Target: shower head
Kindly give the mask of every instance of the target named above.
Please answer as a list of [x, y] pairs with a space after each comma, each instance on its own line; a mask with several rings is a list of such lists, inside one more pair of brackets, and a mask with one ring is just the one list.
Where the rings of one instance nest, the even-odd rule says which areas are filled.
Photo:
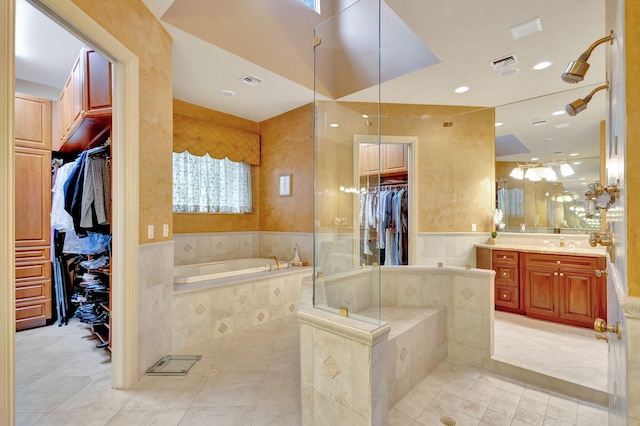
[[568, 115], [574, 116], [583, 111], [587, 108], [587, 105], [590, 101], [593, 95], [599, 90], [608, 89], [608, 84], [605, 84], [596, 88], [589, 93], [586, 97], [582, 99], [578, 99], [566, 105], [565, 109]]
[[581, 54], [579, 58], [575, 61], [570, 62], [565, 71], [561, 76], [562, 80], [568, 83], [577, 83], [582, 81], [590, 66], [588, 62], [587, 62], [593, 50], [599, 45], [608, 41], [613, 41], [613, 31], [611, 31], [610, 35], [602, 38], [593, 43], [585, 52]]

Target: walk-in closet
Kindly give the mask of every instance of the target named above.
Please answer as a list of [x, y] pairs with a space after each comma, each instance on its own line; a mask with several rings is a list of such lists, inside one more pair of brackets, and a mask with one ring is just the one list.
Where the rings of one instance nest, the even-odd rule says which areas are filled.
[[112, 108], [112, 65], [107, 58], [91, 48], [84, 47], [79, 50], [59, 99], [49, 99], [16, 92], [15, 126], [16, 222], [16, 331], [48, 325], [66, 326], [72, 317], [78, 318], [96, 338], [96, 347], [110, 350], [111, 273], [111, 170], [110, 139]]
[[409, 265], [409, 190], [409, 157], [410, 145], [399, 143], [361, 143], [359, 147], [359, 161], [360, 191], [359, 196], [360, 258], [360, 264], [401, 265]]

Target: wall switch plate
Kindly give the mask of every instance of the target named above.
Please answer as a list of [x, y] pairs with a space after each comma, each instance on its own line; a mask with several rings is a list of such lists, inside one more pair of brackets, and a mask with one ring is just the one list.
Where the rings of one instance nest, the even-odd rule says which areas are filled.
[[477, 228], [476, 229], [476, 224], [474, 223], [475, 224], [471, 224], [471, 230], [472, 232], [476, 232]]
[[168, 237], [169, 235], [169, 225], [167, 224], [163, 224], [163, 237]]
[[154, 239], [154, 225], [148, 225], [148, 239]]

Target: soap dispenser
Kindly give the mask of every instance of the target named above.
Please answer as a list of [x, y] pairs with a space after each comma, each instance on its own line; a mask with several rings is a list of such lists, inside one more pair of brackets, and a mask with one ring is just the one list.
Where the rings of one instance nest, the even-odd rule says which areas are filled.
[[294, 256], [292, 261], [293, 265], [299, 266], [301, 263], [301, 259], [300, 259], [298, 247], [294, 247]]

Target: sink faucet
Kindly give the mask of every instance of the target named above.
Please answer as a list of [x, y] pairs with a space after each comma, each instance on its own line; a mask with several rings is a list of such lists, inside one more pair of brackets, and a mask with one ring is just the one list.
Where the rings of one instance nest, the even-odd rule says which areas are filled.
[[560, 247], [564, 247], [565, 245], [564, 239], [562, 236], [560, 239]]
[[278, 259], [274, 254], [273, 256], [270, 257], [275, 260], [276, 265], [276, 269], [281, 269], [281, 267], [280, 263]]

